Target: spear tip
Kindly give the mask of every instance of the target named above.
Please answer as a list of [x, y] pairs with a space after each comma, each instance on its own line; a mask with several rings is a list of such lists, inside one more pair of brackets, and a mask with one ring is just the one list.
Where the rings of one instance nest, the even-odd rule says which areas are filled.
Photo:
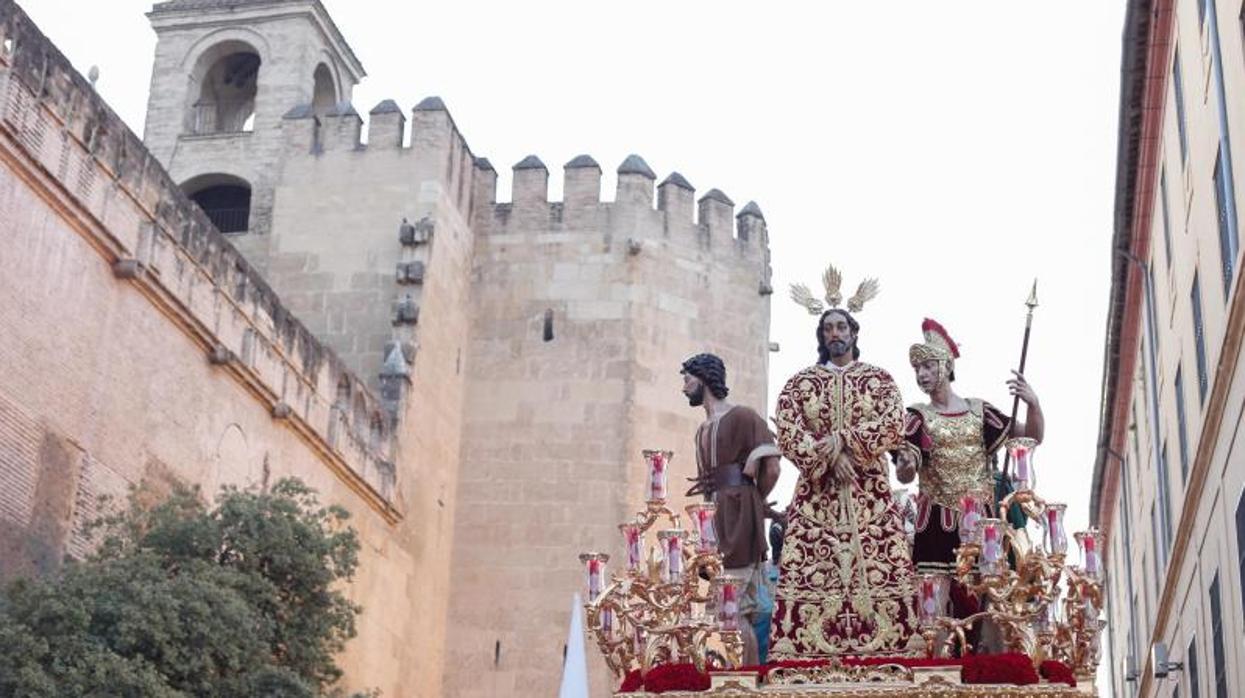
[[1030, 294], [1025, 304], [1031, 311], [1038, 306], [1037, 291], [1037, 279], [1035, 278]]

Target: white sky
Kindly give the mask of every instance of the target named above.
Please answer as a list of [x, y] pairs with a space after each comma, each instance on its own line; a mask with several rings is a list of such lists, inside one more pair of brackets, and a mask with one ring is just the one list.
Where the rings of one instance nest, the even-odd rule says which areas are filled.
[[[360, 113], [389, 97], [407, 110], [428, 94], [442, 96], [475, 154], [489, 158], [502, 174], [498, 198], [508, 199], [510, 165], [534, 152], [551, 168], [551, 196], [560, 197], [560, 165], [579, 153], [593, 154], [606, 172], [602, 190], [611, 196], [614, 170], [628, 153], [640, 153], [662, 178], [677, 169], [699, 189], [721, 188], [740, 205], [755, 198], [765, 213], [771, 234], [775, 290], [771, 336], [783, 349], [771, 357], [770, 401], [788, 376], [814, 359], [813, 319], [786, 298], [787, 284], [801, 280], [816, 289], [822, 267], [832, 261], [844, 271], [849, 292], [863, 276], [878, 276], [884, 291], [861, 315], [863, 359], [892, 371], [909, 402], [921, 399], [906, 358], [925, 315], [941, 321], [962, 346], [956, 390], [1011, 407], [1003, 382], [1018, 358], [1027, 291], [1037, 276], [1040, 299], [1027, 371], [1047, 414], [1047, 441], [1039, 453], [1039, 491], [1050, 500], [1068, 502], [1072, 530], [1085, 526], [1097, 435], [1109, 275], [1123, 2], [1054, 0], [1038, 4], [993, 0], [772, 3], [631, 0], [622, 2], [396, 2], [323, 0], [370, 75], [354, 92]], [[100, 66], [99, 91], [141, 135], [154, 45], [145, 0], [22, 0], [22, 6], [82, 72]]]

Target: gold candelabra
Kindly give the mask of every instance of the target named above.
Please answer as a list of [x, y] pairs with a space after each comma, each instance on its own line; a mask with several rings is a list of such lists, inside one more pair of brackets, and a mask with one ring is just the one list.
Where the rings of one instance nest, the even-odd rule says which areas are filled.
[[[592, 551], [579, 555], [587, 574], [586, 632], [594, 637], [611, 671], [620, 677], [637, 668], [645, 673], [659, 663], [691, 662], [700, 670], [738, 667], [744, 654], [738, 605], [743, 583], [724, 574], [713, 522], [715, 511], [713, 504], [699, 503], [685, 507], [692, 526], [684, 530], [680, 514], [667, 507], [667, 471], [672, 452], [646, 449], [643, 454], [648, 466], [648, 495], [646, 505], [632, 520], [620, 524], [626, 559], [625, 570], [606, 578], [609, 555]], [[655, 525], [664, 520], [670, 527], [654, 530]]]
[[[1065, 565], [1068, 541], [1063, 522], [1065, 505], [1046, 502], [1033, 491], [1033, 453], [1037, 444], [1030, 438], [1014, 438], [1006, 443], [1014, 468], [1009, 475], [1015, 490], [998, 504], [1000, 516], [1017, 504], [1028, 521], [1036, 522], [1044, 532], [1042, 545], [1031, 545], [1026, 528], [1012, 528], [1005, 519], [984, 517], [981, 497], [965, 496], [960, 503], [960, 546], [956, 550], [955, 575], [923, 574], [919, 580], [917, 601], [922, 634], [928, 656], [947, 656], [958, 647], [962, 655], [974, 651], [969, 638], [976, 623], [997, 627], [1005, 650], [1025, 653], [1038, 662], [1048, 659], [1061, 661], [1081, 677], [1093, 676], [1099, 660], [1099, 644], [1103, 624], [1099, 617], [1102, 606], [1102, 578], [1101, 537], [1094, 528], [1074, 535], [1081, 551], [1082, 566]], [[982, 603], [981, 610], [957, 619], [948, 613], [951, 576]]]

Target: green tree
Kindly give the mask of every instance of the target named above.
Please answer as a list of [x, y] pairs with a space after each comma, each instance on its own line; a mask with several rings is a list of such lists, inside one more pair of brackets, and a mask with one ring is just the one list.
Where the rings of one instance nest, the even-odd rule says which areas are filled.
[[336, 694], [332, 688], [342, 673], [333, 658], [355, 634], [355, 619], [361, 609], [343, 596], [340, 583], [349, 580], [357, 566], [359, 545], [355, 531], [344, 524], [349, 514], [340, 507], [320, 507], [314, 491], [295, 479], [285, 479], [263, 492], [224, 489], [213, 508], [208, 509], [193, 490], [178, 490], [156, 506], [145, 506], [132, 494], [127, 510], [97, 522], [103, 534], [98, 551], [85, 561], [70, 564], [55, 577], [18, 580], [0, 592], [0, 695], [17, 697], [108, 696], [128, 697], [251, 696], [311, 697]]

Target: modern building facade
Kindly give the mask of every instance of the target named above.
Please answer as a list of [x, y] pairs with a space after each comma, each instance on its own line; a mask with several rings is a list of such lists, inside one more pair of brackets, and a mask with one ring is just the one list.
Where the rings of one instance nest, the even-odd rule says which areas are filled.
[[1094, 469], [1090, 519], [1108, 536], [1108, 661], [1116, 696], [1245, 696], [1245, 433], [1241, 430], [1245, 401], [1245, 274], [1241, 273], [1239, 224], [1245, 184], [1245, 16], [1239, 0], [1145, 0], [1129, 2], [1124, 33], [1111, 298], [1107, 330], [1099, 446]]

